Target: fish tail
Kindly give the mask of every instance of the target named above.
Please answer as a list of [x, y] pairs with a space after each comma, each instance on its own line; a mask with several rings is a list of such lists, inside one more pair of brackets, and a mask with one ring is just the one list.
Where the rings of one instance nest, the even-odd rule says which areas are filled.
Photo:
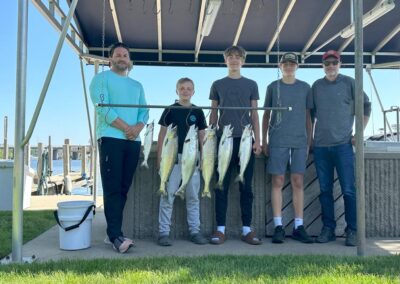
[[166, 184], [165, 182], [161, 182], [159, 192], [158, 190], [158, 194], [162, 196], [166, 196], [167, 194], [165, 188]]
[[149, 169], [148, 162], [147, 164], [147, 160], [145, 160], [141, 163], [141, 167], [146, 167], [144, 168]]
[[235, 178], [235, 182], [242, 182], [240, 183], [244, 184], [244, 180], [243, 175], [240, 174]]
[[202, 198], [206, 197], [211, 198], [210, 190], [209, 189], [209, 185], [205, 185], [202, 193]]
[[181, 186], [174, 195], [177, 196], [179, 196], [183, 201], [185, 197], [185, 191], [183, 187]]

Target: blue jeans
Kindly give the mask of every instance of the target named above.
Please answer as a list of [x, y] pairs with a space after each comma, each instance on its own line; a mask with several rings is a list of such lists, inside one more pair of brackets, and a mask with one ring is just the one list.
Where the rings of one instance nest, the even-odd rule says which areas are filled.
[[314, 158], [316, 170], [320, 186], [320, 198], [323, 225], [332, 229], [336, 228], [333, 193], [334, 173], [335, 167], [338, 176], [344, 200], [345, 214], [345, 220], [347, 224], [347, 229], [356, 230], [357, 228], [356, 213], [356, 194], [355, 185], [354, 162], [354, 155], [351, 143], [328, 147], [314, 147]]

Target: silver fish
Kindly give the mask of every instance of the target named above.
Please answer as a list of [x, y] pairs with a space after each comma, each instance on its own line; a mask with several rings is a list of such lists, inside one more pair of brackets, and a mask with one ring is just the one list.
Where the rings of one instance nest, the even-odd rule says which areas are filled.
[[161, 180], [160, 185], [159, 194], [166, 196], [167, 195], [166, 188], [167, 183], [177, 158], [178, 146], [177, 127], [172, 127], [172, 124], [168, 126], [166, 134], [163, 143], [161, 158], [160, 165], [160, 169], [159, 173]]
[[219, 144], [218, 155], [218, 166], [217, 171], [218, 169], [219, 179], [217, 185], [218, 188], [222, 190], [223, 188], [223, 184], [225, 175], [229, 166], [231, 160], [233, 148], [233, 140], [232, 135], [233, 127], [230, 126], [232, 125], [228, 125], [224, 127], [222, 136]]
[[149, 155], [153, 141], [153, 135], [154, 125], [154, 121], [151, 123], [146, 125], [146, 130], [144, 136], [144, 140], [143, 151], [144, 159], [141, 165], [142, 167], [149, 168], [148, 163], [147, 163]]
[[201, 161], [201, 167], [202, 175], [204, 182], [204, 188], [202, 193], [202, 197], [206, 197], [211, 198], [210, 189], [210, 183], [214, 173], [215, 167], [215, 162], [217, 151], [217, 145], [216, 128], [211, 125], [205, 130], [205, 137], [203, 143]]
[[246, 169], [250, 159], [252, 151], [252, 125], [248, 123], [243, 131], [239, 148], [239, 160], [240, 170], [239, 174], [235, 180], [236, 182], [239, 181], [244, 184], [244, 173]]
[[198, 136], [197, 127], [193, 124], [189, 129], [185, 139], [182, 152], [181, 165], [182, 182], [181, 185], [175, 194], [175, 196], [179, 196], [183, 200], [185, 196], [185, 191], [186, 187], [190, 180], [194, 172], [196, 166], [198, 153]]

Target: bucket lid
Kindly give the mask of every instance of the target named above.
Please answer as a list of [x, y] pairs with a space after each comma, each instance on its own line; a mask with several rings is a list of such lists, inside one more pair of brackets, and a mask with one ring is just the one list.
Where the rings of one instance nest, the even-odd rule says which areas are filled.
[[[62, 222], [79, 222], [81, 221], [83, 216], [73, 215], [74, 216], [60, 215], [59, 217], [59, 221]], [[87, 218], [85, 219], [87, 220], [91, 220], [92, 218], [90, 214], [89, 214]]]
[[84, 200], [76, 201], [68, 201], [58, 202], [57, 205], [59, 209], [62, 208], [66, 209], [67, 208], [87, 208], [95, 203], [93, 201], [85, 200]]

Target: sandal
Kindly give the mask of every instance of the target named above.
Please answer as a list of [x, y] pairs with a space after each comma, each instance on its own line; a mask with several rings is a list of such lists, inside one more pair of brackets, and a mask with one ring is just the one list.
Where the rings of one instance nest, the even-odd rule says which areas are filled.
[[219, 245], [224, 243], [226, 238], [225, 239], [225, 234], [217, 230], [217, 231], [214, 232], [211, 237], [210, 242], [212, 244], [214, 244]]
[[254, 231], [252, 231], [247, 234], [248, 235], [243, 236], [242, 234], [241, 239], [241, 240], [249, 244], [254, 245], [260, 245], [262, 242], [256, 235]]

